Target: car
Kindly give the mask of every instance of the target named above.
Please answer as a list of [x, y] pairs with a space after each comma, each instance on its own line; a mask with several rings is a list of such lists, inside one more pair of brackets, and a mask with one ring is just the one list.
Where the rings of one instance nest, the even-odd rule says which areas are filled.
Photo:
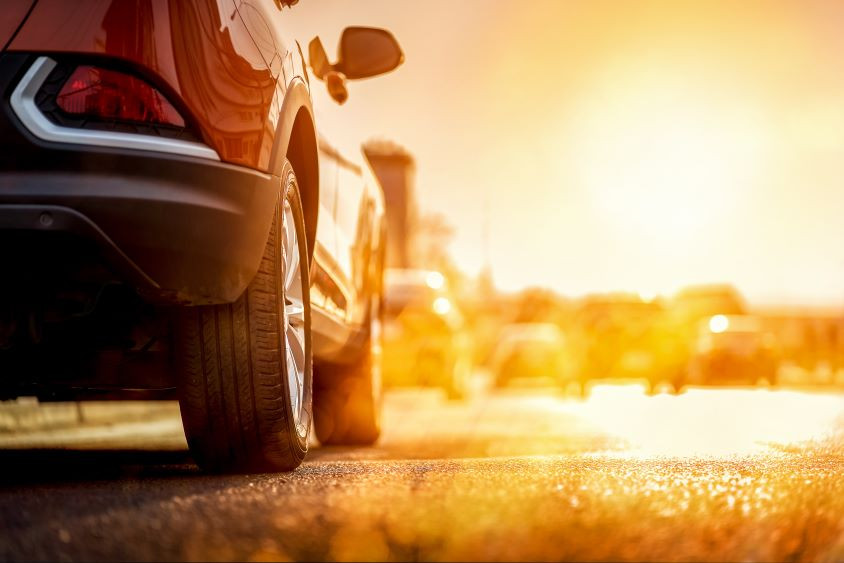
[[701, 322], [693, 356], [689, 367], [688, 382], [697, 385], [733, 385], [737, 384], [754, 385], [761, 381], [765, 381], [769, 384], [776, 384], [779, 364], [776, 341], [773, 334], [765, 328], [761, 318], [751, 315], [729, 315], [717, 314]]
[[567, 359], [565, 337], [557, 324], [546, 322], [525, 322], [505, 325], [501, 330], [496, 348], [491, 358], [490, 363], [494, 386], [500, 388], [506, 387], [516, 380], [546, 380], [556, 385], [564, 386], [573, 381], [574, 373]]
[[276, 0], [198, 0], [174, 2], [7, 0], [0, 23], [0, 89], [3, 93], [0, 121], [0, 239], [4, 252], [0, 317], [0, 368], [3, 399], [29, 395], [45, 400], [179, 398], [187, 442], [199, 466], [212, 471], [292, 470], [303, 461], [311, 435], [328, 444], [373, 443], [380, 433], [379, 351], [384, 240], [384, 197], [370, 170], [340, 155], [322, 136], [315, 120], [311, 92], [324, 81], [335, 101], [345, 102], [347, 81], [387, 73], [402, 63], [404, 54], [390, 31], [353, 26], [342, 31], [337, 61], [331, 64], [318, 38], [308, 44], [309, 62], [285, 25], [284, 14], [296, 2]]
[[575, 308], [569, 333], [579, 379], [584, 386], [591, 381], [603, 379], [623, 380], [627, 379], [641, 381], [652, 391], [665, 382], [675, 386], [680, 385], [687, 363], [687, 347], [676, 331], [670, 315], [661, 300], [645, 299], [636, 294], [617, 293], [587, 296]]
[[417, 386], [442, 388], [451, 400], [465, 397], [472, 365], [470, 337], [462, 314], [443, 274], [436, 270], [388, 268], [385, 274], [384, 307], [383, 374], [385, 386]]

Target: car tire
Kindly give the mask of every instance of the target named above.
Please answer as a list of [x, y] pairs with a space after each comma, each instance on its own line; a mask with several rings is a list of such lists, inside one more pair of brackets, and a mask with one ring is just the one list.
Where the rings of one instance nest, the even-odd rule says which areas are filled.
[[361, 356], [351, 364], [345, 365], [319, 366], [315, 382], [313, 395], [314, 427], [317, 440], [324, 445], [370, 445], [376, 442], [381, 432], [382, 381], [381, 376], [381, 323], [380, 298], [373, 297], [368, 318], [369, 329], [361, 348]]
[[302, 208], [295, 173], [287, 162], [282, 173], [282, 190], [258, 272], [239, 299], [231, 304], [185, 307], [177, 312], [175, 326], [175, 363], [183, 424], [191, 453], [200, 467], [213, 472], [246, 471], [287, 471], [295, 469], [306, 455], [311, 423], [312, 372], [308, 256]]

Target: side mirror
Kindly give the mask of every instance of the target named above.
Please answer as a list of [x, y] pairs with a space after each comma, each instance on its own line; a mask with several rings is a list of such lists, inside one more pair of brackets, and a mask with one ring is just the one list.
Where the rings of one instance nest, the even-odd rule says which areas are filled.
[[330, 94], [335, 101], [342, 104], [347, 99], [348, 93], [345, 87], [345, 80], [368, 78], [391, 71], [403, 62], [404, 56], [399, 44], [390, 32], [382, 29], [362, 27], [350, 27], [343, 30], [338, 51], [338, 60], [334, 65], [330, 63], [320, 39], [316, 37], [311, 40], [308, 48], [310, 65], [316, 77], [326, 81]]
[[319, 37], [314, 37], [310, 42], [308, 47], [309, 53], [309, 61], [315, 76], [319, 79], [322, 80], [328, 72], [332, 70], [332, 65], [329, 63], [327, 55]]
[[386, 73], [398, 67], [404, 61], [404, 55], [397, 41], [389, 31], [383, 29], [362, 27], [347, 27], [342, 33], [339, 45], [338, 60], [333, 69], [341, 72], [349, 79], [359, 79], [371, 77]]

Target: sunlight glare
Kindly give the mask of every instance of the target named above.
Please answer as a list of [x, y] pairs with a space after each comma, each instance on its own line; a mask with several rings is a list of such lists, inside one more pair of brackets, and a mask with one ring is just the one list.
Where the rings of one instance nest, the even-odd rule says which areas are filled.
[[634, 67], [616, 69], [587, 93], [571, 135], [577, 139], [575, 165], [585, 188], [610, 227], [626, 235], [632, 233], [643, 238], [642, 243], [655, 240], [680, 245], [717, 229], [722, 215], [734, 207], [760, 167], [760, 149], [764, 142], [764, 131], [750, 103], [739, 96], [714, 90], [720, 82], [686, 79], [679, 68], [673, 77], [637, 71]]
[[594, 388], [589, 400], [581, 405], [584, 416], [599, 427], [625, 440], [631, 448], [619, 454], [626, 457], [723, 457], [770, 452], [770, 447], [779, 448], [791, 447], [827, 437], [836, 420], [844, 415], [844, 401], [842, 397], [790, 391], [776, 391], [752, 389], [690, 389], [677, 396], [663, 395], [647, 397], [637, 386], [619, 386], [599, 385]]

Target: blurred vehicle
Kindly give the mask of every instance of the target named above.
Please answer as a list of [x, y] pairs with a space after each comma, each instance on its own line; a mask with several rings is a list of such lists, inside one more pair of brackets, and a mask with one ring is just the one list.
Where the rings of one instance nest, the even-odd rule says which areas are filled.
[[665, 303], [663, 316], [660, 321], [660, 338], [657, 345], [663, 349], [666, 359], [662, 380], [671, 382], [677, 392], [688, 380], [688, 372], [692, 358], [696, 355], [700, 325], [715, 315], [743, 315], [747, 313], [747, 306], [741, 293], [731, 284], [703, 284], [689, 286], [682, 289]]
[[551, 323], [513, 323], [502, 328], [496, 349], [490, 363], [495, 387], [505, 387], [516, 379], [548, 379], [558, 385], [564, 385], [571, 381], [573, 374], [566, 362], [565, 337], [559, 327]]
[[688, 377], [688, 383], [699, 385], [719, 385], [738, 384], [753, 385], [762, 380], [772, 384], [776, 383], [779, 364], [775, 336], [764, 328], [760, 318], [748, 315], [722, 315], [718, 314], [700, 322], [694, 354], [690, 362]]
[[[782, 363], [787, 363], [798, 370], [804, 372], [803, 383], [833, 383], [839, 371], [844, 377], [844, 316], [838, 308], [780, 308], [765, 310], [764, 315], [768, 328], [776, 335]], [[792, 375], [797, 372], [791, 369]]]
[[679, 320], [694, 324], [696, 329], [697, 321], [717, 314], [726, 315], [739, 315], [746, 314], [747, 308], [744, 299], [737, 289], [727, 284], [702, 285], [688, 286], [679, 291], [671, 300], [670, 306], [671, 314]]
[[382, 361], [384, 386], [424, 386], [439, 387], [445, 390], [449, 398], [456, 399], [465, 396], [472, 363], [470, 337], [465, 325], [464, 318], [447, 286], [447, 281], [441, 272], [415, 269], [386, 269], [385, 274], [384, 305], [384, 323]]
[[610, 294], [589, 296], [576, 308], [570, 332], [573, 361], [576, 366], [578, 380], [583, 384], [598, 379], [632, 379], [643, 380], [652, 386], [664, 381], [677, 385], [686, 366], [687, 358], [682, 340], [673, 331], [662, 302], [645, 300], [634, 294]]
[[403, 52], [389, 31], [349, 26], [340, 35], [337, 61], [331, 64], [318, 37], [309, 43], [309, 66], [280, 9], [296, 3], [275, 0], [146, 2], [107, 0], [83, 2], [7, 0], [0, 23], [0, 87], [3, 109], [0, 113], [0, 236], [5, 249], [0, 305], [0, 398], [34, 395], [43, 400], [95, 398], [179, 398], [187, 441], [197, 463], [211, 470], [290, 470], [302, 463], [312, 430], [323, 443], [373, 443], [380, 433], [377, 357], [385, 224], [383, 194], [371, 171], [341, 156], [323, 141], [314, 116], [312, 92], [323, 81], [334, 101], [345, 102], [347, 81], [388, 73], [403, 62]]

